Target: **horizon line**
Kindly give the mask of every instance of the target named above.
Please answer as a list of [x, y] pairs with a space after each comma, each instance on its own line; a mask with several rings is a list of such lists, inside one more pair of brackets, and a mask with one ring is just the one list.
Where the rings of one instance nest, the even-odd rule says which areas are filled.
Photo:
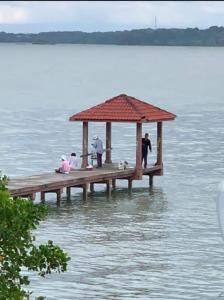
[[154, 28], [149, 27], [143, 28], [138, 28], [119, 30], [101, 31], [91, 31], [91, 32], [79, 30], [58, 30], [48, 31], [30, 32], [16, 32], [18, 33], [12, 32], [4, 31], [0, 29], [0, 33], [13, 34], [22, 34], [20, 35], [28, 34], [32, 34], [36, 35], [42, 33], [46, 33], [65, 32], [80, 32], [89, 34], [96, 33], [102, 33], [121, 32], [139, 30], [150, 30], [154, 31], [163, 30], [175, 30], [173, 29], [182, 30], [193, 29], [197, 29], [201, 31], [207, 30], [215, 27], [218, 28], [224, 28], [224, 26], [213, 25], [202, 29], [201, 29], [197, 27], [183, 27], [185, 28], [178, 27], [174, 27], [166, 28], [162, 27]]

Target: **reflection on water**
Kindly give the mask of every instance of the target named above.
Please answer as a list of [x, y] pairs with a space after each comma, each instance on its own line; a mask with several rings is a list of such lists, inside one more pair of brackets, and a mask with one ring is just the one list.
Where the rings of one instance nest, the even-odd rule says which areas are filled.
[[[61, 207], [57, 208], [53, 202], [49, 204], [50, 211], [47, 220], [43, 223], [38, 231], [38, 239], [42, 242], [41, 232], [46, 232], [44, 239], [57, 237], [57, 241], [68, 251], [72, 258], [68, 272], [60, 276], [59, 291], [51, 291], [52, 299], [60, 296], [67, 299], [78, 299], [79, 297], [92, 298], [91, 293], [95, 295], [113, 299], [121, 294], [136, 297], [149, 292], [147, 284], [141, 283], [141, 274], [154, 273], [164, 273], [169, 267], [169, 263], [157, 258], [161, 240], [168, 238], [166, 226], [162, 219], [166, 213], [168, 204], [164, 192], [159, 188], [134, 188], [131, 196], [125, 188], [118, 188], [108, 199], [104, 190], [93, 193], [86, 201], [80, 200], [82, 195], [78, 193], [69, 201], [62, 199]], [[35, 290], [40, 293], [47, 288], [51, 280], [59, 280], [55, 275], [39, 283]], [[55, 225], [55, 230], [47, 233], [47, 227]], [[130, 274], [132, 274], [132, 288], [130, 285]], [[73, 288], [77, 296], [70, 294]], [[126, 294], [125, 286], [129, 287]], [[87, 293], [85, 288], [89, 286]]]

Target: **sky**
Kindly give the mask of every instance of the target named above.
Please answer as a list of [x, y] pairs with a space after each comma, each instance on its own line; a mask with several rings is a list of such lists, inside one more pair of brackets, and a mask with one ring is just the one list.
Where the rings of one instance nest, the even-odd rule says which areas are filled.
[[0, 31], [19, 33], [34, 33], [46, 31], [62, 31], [66, 30], [71, 31], [77, 30], [89, 32], [98, 31], [107, 31], [126, 30], [144, 28], [184, 28], [189, 27], [193, 28], [197, 27], [201, 29], [207, 28], [211, 26], [224, 26], [224, 1], [0, 1]]

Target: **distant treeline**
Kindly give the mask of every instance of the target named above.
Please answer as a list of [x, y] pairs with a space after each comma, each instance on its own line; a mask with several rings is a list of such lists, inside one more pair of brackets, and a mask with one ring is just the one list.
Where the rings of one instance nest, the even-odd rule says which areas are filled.
[[46, 44], [68, 43], [75, 44], [99, 44], [130, 45], [156, 45], [179, 46], [224, 46], [224, 27], [213, 26], [207, 29], [201, 30], [197, 28], [177, 29], [142, 29], [108, 32], [95, 32], [89, 33], [78, 31], [67, 31], [47, 32], [43, 32], [36, 34], [17, 34], [0, 32], [0, 42], [5, 43], [23, 43]]

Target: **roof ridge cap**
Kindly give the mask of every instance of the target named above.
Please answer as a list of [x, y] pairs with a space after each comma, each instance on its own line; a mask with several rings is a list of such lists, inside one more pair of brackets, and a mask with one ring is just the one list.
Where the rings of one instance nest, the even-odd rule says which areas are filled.
[[148, 105], [161, 111], [165, 111], [164, 112], [174, 115], [175, 117], [176, 115], [166, 110], [154, 105], [150, 103], [148, 103], [145, 101], [140, 100], [131, 96], [129, 97], [137, 101]]
[[135, 106], [131, 101], [129, 98], [134, 98], [126, 95], [125, 100], [126, 98], [126, 101], [129, 105], [130, 106], [134, 109], [137, 114], [141, 116], [140, 117], [141, 119], [146, 117], [135, 107]]

